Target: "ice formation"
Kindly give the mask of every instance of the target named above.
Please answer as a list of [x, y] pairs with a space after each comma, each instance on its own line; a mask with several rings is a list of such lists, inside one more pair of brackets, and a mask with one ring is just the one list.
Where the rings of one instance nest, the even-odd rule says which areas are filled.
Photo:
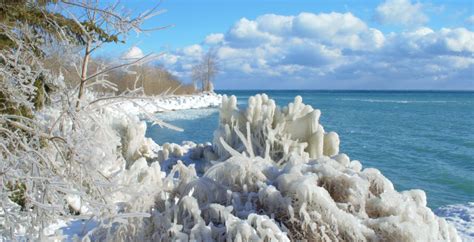
[[221, 95], [214, 93], [204, 93], [200, 94], [197, 94], [185, 96], [181, 95], [172, 95], [160, 97], [154, 97], [130, 100], [123, 100], [120, 102], [111, 102], [111, 107], [119, 112], [125, 112], [130, 115], [136, 115], [142, 117], [146, 117], [146, 114], [151, 114], [159, 112], [188, 109], [195, 109], [211, 107], [218, 107], [221, 102]]
[[[321, 241], [364, 241], [368, 240], [397, 241], [455, 241], [459, 240], [456, 230], [443, 219], [436, 217], [426, 205], [426, 194], [420, 190], [397, 192], [390, 181], [374, 168], [363, 168], [359, 161], [351, 161], [347, 155], [339, 152], [339, 136], [333, 132], [325, 132], [319, 121], [320, 111], [302, 103], [302, 98], [298, 96], [292, 103], [281, 109], [264, 94], [249, 98], [248, 106], [245, 111], [238, 110], [235, 97], [223, 98], [219, 127], [214, 134], [214, 149], [222, 157], [231, 157], [223, 163], [235, 162], [239, 159], [240, 166], [251, 163], [251, 170], [233, 169], [229, 171], [222, 169], [223, 174], [213, 176], [214, 180], [224, 184], [229, 184], [228, 177], [239, 177], [229, 186], [233, 191], [259, 194], [251, 210], [272, 215], [281, 227], [288, 228], [288, 234], [291, 239], [303, 239]], [[238, 188], [231, 187], [241, 183], [247, 180]], [[234, 167], [230, 163], [224, 167]]]
[[189, 142], [183, 146], [172, 144], [157, 145], [143, 140], [144, 128], [139, 121], [128, 120], [126, 125], [115, 125], [119, 137], [127, 143], [124, 154], [128, 166], [109, 176], [118, 186], [110, 195], [109, 202], [117, 205], [117, 215], [88, 233], [87, 238], [94, 240], [138, 240], [169, 241], [173, 240], [220, 241], [289, 241], [296, 240], [319, 241], [461, 241], [455, 229], [443, 219], [436, 216], [426, 205], [426, 194], [420, 190], [397, 192], [392, 183], [375, 168], [362, 168], [361, 163], [340, 152], [338, 135], [333, 132], [325, 132], [319, 121], [320, 111], [302, 103], [301, 97], [296, 97], [294, 102], [283, 108], [276, 107], [275, 102], [264, 95], [258, 95], [250, 98], [248, 108], [242, 111], [238, 109], [235, 97], [224, 97], [220, 111], [219, 128], [214, 132], [214, 144], [198, 145]]
[[[326, 133], [318, 121], [321, 114], [320, 110], [314, 109], [309, 105], [303, 104], [301, 96], [297, 96], [294, 101], [282, 109], [278, 108], [273, 100], [269, 99], [267, 95], [263, 94], [249, 98], [247, 110], [243, 111], [237, 110], [237, 101], [235, 96], [228, 97], [224, 96], [222, 102], [220, 113], [220, 124], [214, 135], [214, 148], [222, 159], [230, 155], [219, 139], [222, 137], [224, 141], [239, 152], [250, 151], [253, 155], [270, 158], [277, 162], [282, 162], [287, 161], [292, 153], [296, 154], [301, 158], [305, 160], [319, 158], [323, 156], [331, 156], [339, 153], [339, 138], [337, 134], [333, 132]], [[242, 142], [248, 138], [248, 147], [244, 147], [246, 142]], [[243, 137], [244, 133], [248, 137]]]

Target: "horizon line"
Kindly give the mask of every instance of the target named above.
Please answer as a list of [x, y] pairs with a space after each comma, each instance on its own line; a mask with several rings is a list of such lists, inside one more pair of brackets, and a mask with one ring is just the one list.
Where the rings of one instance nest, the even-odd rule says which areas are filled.
[[459, 89], [262, 89], [258, 88], [256, 89], [215, 89], [215, 91], [374, 91], [387, 92], [391, 91], [396, 92], [474, 92], [474, 89], [469, 89], [465, 90]]

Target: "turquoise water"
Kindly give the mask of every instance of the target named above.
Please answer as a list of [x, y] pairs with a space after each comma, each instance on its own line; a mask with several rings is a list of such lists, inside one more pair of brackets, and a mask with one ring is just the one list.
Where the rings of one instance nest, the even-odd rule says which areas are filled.
[[[341, 140], [341, 152], [348, 154], [350, 158], [360, 160], [364, 167], [374, 167], [378, 169], [393, 182], [397, 190], [422, 189], [427, 193], [428, 205], [434, 209], [452, 204], [466, 204], [474, 201], [474, 92], [410, 92], [350, 91], [221, 91], [222, 94], [236, 95], [240, 106], [245, 107], [248, 97], [257, 93], [266, 93], [281, 106], [293, 100], [295, 95], [301, 95], [305, 103], [322, 110], [321, 122], [327, 131], [337, 131]], [[217, 127], [218, 117], [217, 109], [182, 111], [158, 115], [163, 119], [185, 129], [182, 133], [164, 129], [155, 126], [149, 128], [147, 136], [152, 138], [158, 143], [170, 142], [181, 143], [184, 139], [202, 143], [212, 140], [213, 130]]]

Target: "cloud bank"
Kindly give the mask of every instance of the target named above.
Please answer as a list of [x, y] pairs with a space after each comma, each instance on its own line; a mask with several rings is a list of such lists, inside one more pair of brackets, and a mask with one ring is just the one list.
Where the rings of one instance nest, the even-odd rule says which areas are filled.
[[[396, 33], [385, 33], [372, 27], [351, 13], [314, 13], [304, 12], [294, 16], [287, 16], [271, 14], [262, 15], [254, 19], [241, 18], [224, 33], [211, 33], [201, 43], [182, 48], [162, 56], [160, 61], [175, 74], [185, 79], [189, 78], [191, 68], [209, 48], [213, 48], [218, 54], [221, 72], [216, 81], [217, 88], [308, 89], [474, 89], [474, 32], [462, 27], [435, 30], [425, 27], [418, 27]], [[376, 11], [382, 22], [405, 24], [413, 23], [422, 24], [428, 20], [421, 11], [421, 6], [405, 0], [389, 0], [378, 7]]]

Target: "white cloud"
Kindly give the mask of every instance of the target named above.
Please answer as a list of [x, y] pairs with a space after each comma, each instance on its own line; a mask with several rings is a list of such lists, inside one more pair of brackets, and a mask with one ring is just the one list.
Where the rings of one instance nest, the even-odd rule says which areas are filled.
[[278, 38], [275, 36], [267, 32], [260, 31], [258, 27], [258, 23], [254, 21], [249, 20], [245, 18], [242, 18], [230, 29], [225, 38], [231, 45], [241, 47], [254, 47], [264, 43], [268, 43], [269, 42], [274, 43], [278, 42]]
[[450, 28], [444, 28], [439, 31], [439, 35], [437, 37], [437, 42], [443, 46], [446, 50], [455, 52], [459, 52], [474, 53], [474, 33], [464, 28], [448, 29]]
[[207, 44], [211, 45], [213, 44], [217, 44], [221, 43], [224, 39], [224, 35], [221, 33], [215, 33], [211, 34], [206, 37], [204, 42]]
[[123, 52], [122, 58], [127, 59], [138, 59], [143, 57], [144, 55], [141, 49], [135, 46], [132, 47], [124, 53]]
[[[243, 18], [230, 27], [226, 33], [216, 33], [209, 35], [203, 43], [211, 43], [217, 53], [221, 72], [216, 84], [220, 88], [385, 88], [444, 88], [452, 86], [459, 88], [474, 88], [471, 77], [474, 70], [474, 32], [464, 28], [446, 28], [435, 30], [424, 27], [395, 33], [385, 34], [379, 30], [368, 26], [365, 22], [350, 13], [302, 13], [295, 16], [285, 16], [272, 14], [262, 15], [253, 20]], [[162, 63], [181, 76], [190, 76], [190, 69], [206, 51], [202, 45], [192, 45], [172, 52]]]
[[346, 34], [352, 34], [361, 32], [367, 29], [367, 27], [363, 21], [349, 13], [344, 13], [344, 14], [332, 12], [328, 14], [322, 13], [323, 14], [303, 13], [300, 14], [295, 18], [293, 27], [297, 32], [303, 36], [312, 37], [324, 37], [321, 35], [327, 34], [331, 37]]
[[357, 49], [366, 49], [383, 45], [384, 38], [382, 33], [373, 29], [369, 29], [364, 22], [350, 13], [344, 13], [344, 14], [332, 12], [328, 14], [322, 13], [323, 14], [302, 13], [295, 17], [293, 24], [294, 35], [296, 35], [304, 38], [315, 39], [324, 43], [346, 48]]
[[176, 55], [165, 53], [159, 57], [159, 60], [164, 64], [169, 66], [170, 65], [176, 64], [178, 61], [179, 57]]
[[390, 53], [394, 55], [410, 56], [412, 58], [417, 56], [424, 58], [428, 56], [443, 55], [453, 55], [460, 56], [458, 55], [471, 56], [474, 52], [474, 33], [464, 28], [456, 28], [452, 29], [446, 28], [436, 31], [425, 27], [409, 32], [404, 32], [393, 37], [390, 42], [390, 46], [385, 49], [387, 50], [391, 50], [398, 53]]
[[197, 44], [195, 44], [184, 48], [182, 52], [186, 55], [189, 56], [198, 57], [202, 54], [203, 50], [201, 46]]
[[341, 50], [336, 48], [331, 48], [324, 45], [318, 43], [310, 42], [299, 39], [293, 39], [288, 45], [285, 49], [285, 56], [281, 63], [286, 64], [290, 64], [305, 66], [322, 66], [331, 64], [335, 63], [339, 60], [342, 55]]
[[399, 24], [407, 26], [414, 25], [420, 25], [424, 24], [428, 21], [428, 17], [423, 13], [422, 8], [422, 4], [418, 3], [413, 3], [409, 0], [387, 0], [376, 8], [376, 13], [375, 17], [378, 22], [385, 24]]
[[294, 17], [292, 16], [286, 16], [271, 14], [264, 14], [266, 15], [259, 16], [256, 20], [257, 23], [259, 27], [260, 31], [267, 32], [271, 34], [278, 35], [284, 35], [290, 33], [292, 29], [292, 25]]
[[260, 16], [255, 20], [249, 20], [245, 18], [240, 19], [235, 25], [231, 27], [225, 36], [225, 39], [229, 46], [240, 48], [253, 48], [265, 44], [280, 45], [286, 38], [295, 37], [303, 38], [309, 41], [314, 41], [327, 45], [331, 45], [343, 48], [362, 49], [366, 50], [381, 47], [385, 40], [384, 36], [380, 31], [370, 28], [361, 20], [350, 13], [334, 13], [326, 13], [318, 14], [308, 13], [302, 13], [296, 16], [285, 16], [272, 14], [268, 14]]
[[217, 54], [220, 59], [226, 59], [245, 58], [250, 57], [246, 52], [238, 49], [227, 46], [223, 46], [218, 49]]

